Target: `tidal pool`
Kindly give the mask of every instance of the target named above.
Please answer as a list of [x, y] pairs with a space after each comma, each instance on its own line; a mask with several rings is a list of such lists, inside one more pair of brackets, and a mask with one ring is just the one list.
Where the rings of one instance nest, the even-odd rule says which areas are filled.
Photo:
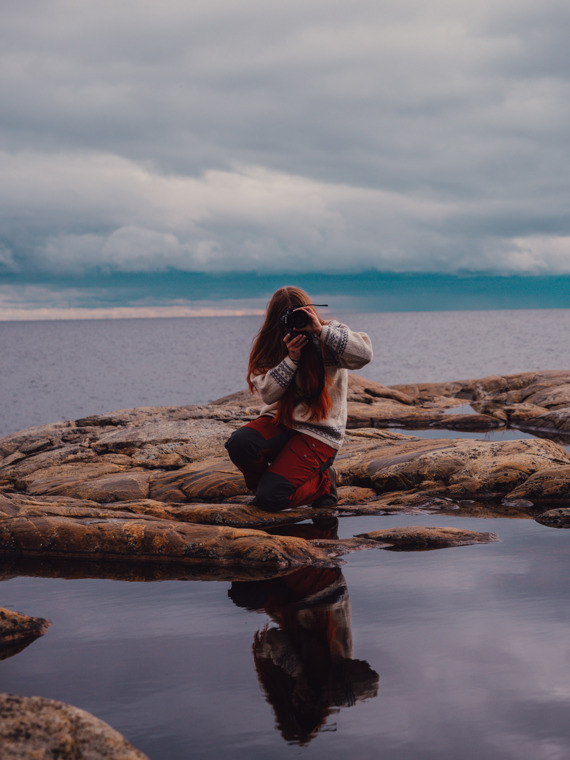
[[348, 556], [341, 572], [308, 570], [276, 581], [246, 582], [192, 581], [130, 582], [94, 579], [6, 578], [2, 585], [4, 606], [52, 619], [53, 625], [46, 635], [15, 656], [0, 662], [0, 691], [59, 699], [87, 710], [111, 724], [153, 760], [180, 760], [190, 758], [323, 758], [353, 756], [361, 758], [564, 760], [569, 756], [570, 568], [569, 531], [547, 528], [530, 519], [483, 519], [433, 515], [344, 518], [338, 532], [342, 537], [372, 529], [400, 525], [450, 525], [498, 533], [501, 543], [419, 552], [399, 552], [375, 549]]

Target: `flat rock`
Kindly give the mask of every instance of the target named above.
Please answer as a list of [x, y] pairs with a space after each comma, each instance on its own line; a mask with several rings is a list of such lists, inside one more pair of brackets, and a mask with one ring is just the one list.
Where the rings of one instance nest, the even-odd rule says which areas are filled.
[[394, 387], [410, 398], [415, 406], [426, 407], [431, 404], [441, 406], [470, 402], [475, 411], [494, 417], [511, 425], [530, 432], [545, 432], [570, 436], [570, 371], [538, 371], [502, 376], [489, 376], [484, 378], [451, 382], [402, 385]]
[[47, 557], [52, 556], [80, 559], [100, 558], [147, 561], [151, 560], [184, 562], [192, 564], [262, 565], [278, 568], [294, 568], [310, 564], [330, 566], [330, 556], [303, 539], [286, 536], [273, 536], [263, 531], [149, 519], [124, 519], [113, 517], [80, 519], [65, 517], [10, 517], [0, 523], [0, 553], [6, 555]]
[[537, 522], [549, 527], [564, 528], [570, 528], [570, 507], [562, 507], [549, 510], [536, 517]]
[[384, 544], [389, 544], [395, 549], [408, 551], [412, 550], [435, 549], [468, 545], [490, 543], [498, 541], [498, 537], [494, 533], [478, 532], [450, 527], [427, 527], [409, 526], [409, 527], [385, 529], [360, 534], [356, 537], [380, 542]]
[[217, 457], [191, 465], [187, 465], [172, 472], [153, 474], [150, 484], [150, 498], [168, 502], [175, 502], [191, 500], [210, 501], [222, 501], [237, 495], [246, 495], [248, 492], [242, 475], [226, 457]]
[[[470, 501], [501, 504], [502, 514], [534, 517], [537, 507], [564, 506], [570, 481], [570, 456], [560, 445], [548, 440], [491, 441], [455, 438], [427, 439], [395, 432], [378, 426], [434, 426], [473, 430], [514, 423], [564, 432], [569, 409], [570, 372], [541, 372], [445, 383], [388, 387], [351, 375], [349, 387], [349, 432], [335, 463], [339, 476], [339, 503], [333, 508], [316, 511], [307, 506], [276, 514], [253, 507], [241, 474], [228, 459], [222, 444], [235, 428], [258, 413], [259, 399], [244, 391], [201, 407], [153, 407], [125, 410], [35, 428], [0, 439], [0, 544], [10, 556], [119, 561], [138, 557], [141, 562], [203, 563], [256, 568], [263, 562], [276, 569], [331, 560], [318, 546], [286, 544], [262, 530], [304, 521], [310, 518], [442, 511], [468, 514]], [[231, 533], [242, 528], [247, 536]]]
[[436, 495], [459, 499], [472, 497], [493, 498], [510, 493], [537, 472], [570, 465], [570, 456], [559, 446], [549, 441], [527, 439], [523, 440], [494, 442], [465, 439], [428, 439], [411, 438], [407, 440], [377, 441], [375, 446], [367, 451], [344, 449], [337, 460], [343, 483], [347, 481], [361, 486], [372, 487], [377, 493], [417, 490]]
[[147, 461], [140, 451], [146, 449], [146, 457], [150, 456], [151, 452], [163, 456], [167, 453], [179, 455], [179, 461], [192, 461], [202, 458], [211, 452], [212, 447], [221, 448], [228, 436], [228, 427], [226, 423], [212, 419], [199, 418], [200, 424], [189, 424], [193, 419], [179, 420], [160, 419], [161, 415], [157, 415], [154, 421], [144, 421], [138, 424], [104, 433], [91, 444], [96, 453], [118, 452], [130, 455], [137, 454], [140, 461]]
[[0, 643], [17, 641], [23, 639], [34, 639], [44, 634], [52, 623], [50, 621], [40, 617], [33, 617], [6, 609], [0, 607]]
[[0, 744], [2, 748], [2, 760], [98, 760], [148, 760], [147, 756], [135, 748], [121, 735], [107, 724], [84, 711], [64, 703], [39, 697], [29, 697], [0, 694]]
[[51, 621], [40, 617], [33, 617], [9, 610], [5, 608], [0, 608], [0, 660], [4, 660], [17, 654], [39, 637], [45, 633], [51, 624]]

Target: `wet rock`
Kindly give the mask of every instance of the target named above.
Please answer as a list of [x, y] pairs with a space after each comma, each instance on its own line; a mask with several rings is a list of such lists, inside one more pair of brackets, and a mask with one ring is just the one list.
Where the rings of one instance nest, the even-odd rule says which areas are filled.
[[148, 760], [147, 756], [133, 747], [125, 738], [107, 724], [84, 711], [63, 703], [39, 697], [29, 697], [0, 694], [0, 742], [3, 760], [47, 760], [53, 758], [60, 760]]
[[0, 642], [13, 641], [19, 639], [25, 639], [36, 638], [44, 634], [52, 623], [50, 621], [40, 617], [33, 617], [9, 610], [5, 608], [0, 608]]
[[570, 507], [562, 507], [550, 510], [536, 517], [536, 521], [548, 527], [565, 528], [570, 528]]
[[313, 539], [312, 544], [322, 549], [332, 557], [340, 557], [352, 552], [379, 548], [400, 551], [421, 551], [470, 545], [492, 543], [499, 540], [495, 533], [479, 532], [455, 528], [439, 527], [410, 526], [406, 527], [384, 529], [363, 533], [347, 539]]
[[0, 660], [13, 656], [24, 649], [36, 639], [44, 634], [51, 624], [51, 621], [40, 617], [33, 617], [9, 610], [5, 608], [0, 608]]
[[449, 405], [452, 399], [470, 400], [476, 410], [495, 417], [523, 430], [540, 431], [570, 435], [570, 371], [543, 371], [522, 373], [504, 376], [491, 376], [479, 379], [441, 383], [432, 383], [395, 386], [395, 388], [411, 398], [415, 406], [424, 407], [434, 403], [440, 407]]
[[513, 498], [505, 497], [501, 502], [501, 504], [507, 507], [513, 507], [521, 509], [531, 508], [534, 507], [534, 503], [527, 499]]
[[423, 527], [411, 526], [409, 527], [385, 529], [356, 535], [359, 538], [368, 539], [391, 545], [395, 549], [408, 551], [454, 547], [474, 544], [491, 543], [499, 540], [495, 533], [484, 533], [449, 527]]
[[261, 564], [277, 568], [292, 568], [310, 564], [329, 566], [330, 557], [303, 539], [283, 536], [273, 536], [263, 531], [166, 521], [153, 518], [126, 520], [114, 517], [84, 519], [40, 516], [9, 518], [0, 523], [0, 553], [42, 557], [101, 558], [147, 561], [157, 560], [207, 564], [214, 563], [242, 566]]

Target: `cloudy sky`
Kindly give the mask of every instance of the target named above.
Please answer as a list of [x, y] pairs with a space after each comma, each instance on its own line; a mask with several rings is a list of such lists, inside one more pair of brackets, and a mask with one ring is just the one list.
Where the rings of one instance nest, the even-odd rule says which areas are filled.
[[570, 16], [568, 0], [479, 0], [160, 0], [2, 0], [0, 89], [0, 300], [24, 298], [39, 305], [46, 283], [69, 277], [84, 286], [90, 277], [163, 272], [341, 272], [374, 269], [387, 272], [494, 272], [498, 274], [570, 274], [569, 153], [570, 115], [570, 49], [566, 39]]

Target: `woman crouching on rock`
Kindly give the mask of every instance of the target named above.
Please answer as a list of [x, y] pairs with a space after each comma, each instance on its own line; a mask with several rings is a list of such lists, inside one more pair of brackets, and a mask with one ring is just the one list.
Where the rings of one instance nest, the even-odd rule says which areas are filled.
[[360, 369], [372, 360], [372, 348], [368, 334], [353, 331], [339, 321], [322, 321], [305, 291], [295, 287], [283, 287], [276, 291], [269, 302], [264, 323], [254, 341], [249, 360], [248, 383], [251, 391], [259, 393], [264, 404], [258, 417], [233, 433], [226, 443], [226, 448], [232, 461], [244, 474], [247, 487], [255, 493], [254, 504], [270, 512], [307, 504], [317, 507], [334, 506], [337, 502], [336, 473], [332, 465], [345, 433], [347, 414], [348, 369]]

